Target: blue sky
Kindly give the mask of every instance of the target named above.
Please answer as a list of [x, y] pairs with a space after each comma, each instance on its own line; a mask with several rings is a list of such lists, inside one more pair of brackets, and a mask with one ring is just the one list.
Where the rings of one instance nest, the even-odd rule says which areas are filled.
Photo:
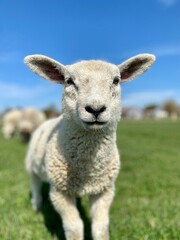
[[33, 0], [29, 1], [19, 0], [14, 1], [6, 0], [1, 0], [0, 7], [0, 112], [7, 107], [26, 106], [35, 106], [39, 108], [43, 108], [54, 103], [59, 109], [62, 90], [62, 86], [50, 83], [33, 74], [23, 63], [23, 59], [26, 55], [33, 54], [43, 54], [53, 58], [64, 64], [70, 64], [79, 60], [86, 59], [102, 59], [113, 63], [118, 64], [130, 57], [140, 53], [151, 53], [155, 54], [157, 58], [156, 62], [151, 69], [142, 76], [131, 82], [122, 85], [123, 105], [142, 107], [147, 104], [156, 103], [161, 103], [166, 99], [175, 99], [180, 105], [180, 0], [148, 0], [144, 1], [140, 0], [93, 0], [87, 1], [79, 0], [53, 0], [49, 1], [43, 0]]

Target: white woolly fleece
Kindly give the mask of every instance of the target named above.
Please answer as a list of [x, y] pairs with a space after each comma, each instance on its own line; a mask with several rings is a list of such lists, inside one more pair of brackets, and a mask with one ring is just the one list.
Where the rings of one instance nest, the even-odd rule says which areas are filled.
[[96, 194], [105, 190], [109, 187], [113, 185], [118, 173], [120, 164], [118, 151], [115, 143], [116, 139], [115, 132], [98, 132], [90, 133], [85, 130], [80, 129], [75, 126], [69, 125], [62, 116], [57, 119], [47, 121], [37, 130], [35, 132], [30, 144], [29, 151], [26, 160], [26, 168], [29, 173], [34, 172], [44, 181], [50, 181], [58, 190], [67, 192], [69, 194], [73, 194], [78, 196], [82, 196], [86, 194]]

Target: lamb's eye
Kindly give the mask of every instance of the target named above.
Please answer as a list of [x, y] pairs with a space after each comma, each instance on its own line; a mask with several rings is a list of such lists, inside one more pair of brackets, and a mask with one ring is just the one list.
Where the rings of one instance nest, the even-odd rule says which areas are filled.
[[73, 78], [68, 78], [67, 80], [67, 84], [71, 85], [75, 85], [73, 80], [71, 79]]
[[117, 77], [114, 77], [113, 84], [117, 86], [119, 84], [120, 80], [119, 76], [115, 76]]

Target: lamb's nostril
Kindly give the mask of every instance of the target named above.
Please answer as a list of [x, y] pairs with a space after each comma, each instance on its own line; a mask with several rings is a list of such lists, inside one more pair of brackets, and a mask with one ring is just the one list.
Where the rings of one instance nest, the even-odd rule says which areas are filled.
[[87, 106], [86, 105], [85, 110], [90, 113], [94, 113], [94, 110], [91, 106]]
[[105, 105], [104, 107], [103, 105], [99, 110], [100, 113], [104, 112], [106, 109]]
[[104, 105], [97, 108], [93, 108], [93, 107], [89, 105], [88, 104], [85, 108], [86, 111], [93, 114], [97, 119], [97, 117], [98, 115], [106, 110], [106, 107]]

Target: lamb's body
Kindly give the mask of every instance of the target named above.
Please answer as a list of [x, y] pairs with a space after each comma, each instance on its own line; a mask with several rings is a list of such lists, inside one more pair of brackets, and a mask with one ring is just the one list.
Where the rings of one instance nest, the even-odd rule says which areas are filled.
[[61, 215], [67, 240], [83, 240], [83, 224], [76, 207], [76, 197], [88, 195], [90, 200], [92, 223], [92, 235], [94, 240], [108, 240], [109, 211], [114, 195], [114, 186], [120, 165], [119, 156], [116, 144], [116, 131], [117, 125], [121, 112], [121, 104], [120, 99], [121, 91], [119, 81], [127, 81], [144, 72], [150, 67], [154, 60], [154, 56], [145, 54], [133, 58], [118, 66], [108, 63], [100, 61], [83, 61], [69, 66], [65, 66], [53, 60], [43, 56], [33, 56], [27, 57], [26, 62], [31, 69], [46, 79], [59, 83], [64, 83], [64, 88], [62, 104], [63, 114], [59, 118], [45, 122], [33, 135], [30, 145], [26, 160], [26, 168], [31, 175], [32, 203], [34, 208], [38, 209], [42, 203], [41, 194], [41, 182], [46, 181], [50, 182], [50, 198], [57, 212]]
[[63, 120], [63, 115], [59, 118], [54, 120], [50, 120], [43, 124], [34, 134], [26, 161], [26, 167], [28, 172], [36, 174], [44, 181], [50, 181], [55, 187], [61, 191], [78, 196], [97, 194], [104, 191], [113, 186], [119, 170], [119, 154], [115, 144], [116, 140], [115, 133], [110, 130], [106, 132], [101, 132], [97, 133], [78, 128], [71, 123]]
[[32, 136], [32, 138], [30, 142], [28, 152], [25, 161], [25, 165], [26, 169], [29, 174], [35, 174], [43, 181], [48, 182], [47, 169], [46, 171], [45, 164], [45, 156], [47, 145], [50, 139], [54, 129], [55, 129], [58, 124], [60, 120], [60, 118], [56, 118], [58, 119], [49, 120], [45, 122], [37, 129], [35, 131]]

